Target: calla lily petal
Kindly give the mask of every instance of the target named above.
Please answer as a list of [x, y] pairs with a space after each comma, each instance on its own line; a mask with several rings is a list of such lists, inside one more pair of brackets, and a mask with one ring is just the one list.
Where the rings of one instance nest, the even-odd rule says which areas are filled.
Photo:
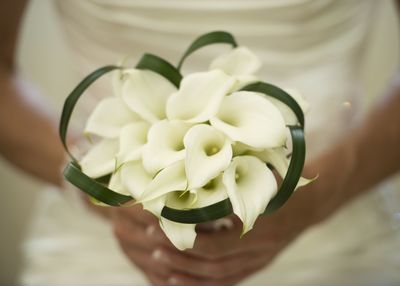
[[224, 170], [228, 167], [232, 158], [232, 149], [230, 140], [221, 132], [209, 125], [204, 124], [200, 124], [191, 128], [184, 137], [184, 144], [186, 151], [185, 166], [189, 189], [199, 188], [207, 184], [212, 179], [216, 177]]
[[278, 109], [261, 95], [254, 92], [240, 91], [224, 98], [219, 111], [215, 117], [210, 120], [211, 125], [223, 132], [234, 141], [239, 141], [254, 148], [269, 148], [281, 146], [286, 142], [286, 130], [284, 120]]
[[222, 181], [222, 174], [217, 177], [213, 179], [204, 186], [202, 188], [196, 189], [194, 190], [196, 195], [196, 200], [194, 204], [193, 203], [193, 208], [199, 208], [203, 207], [219, 202], [228, 198], [228, 195], [225, 187]]
[[185, 172], [184, 159], [171, 165], [160, 171], [148, 185], [140, 198], [140, 201], [143, 202], [149, 201], [166, 194], [170, 192], [178, 191], [182, 191], [187, 189], [187, 182]]
[[120, 136], [120, 142], [119, 151], [117, 155], [117, 161], [118, 165], [122, 164], [129, 161], [137, 160], [141, 157], [142, 151], [142, 147], [146, 144], [147, 140], [147, 134], [150, 127], [149, 123], [143, 122], [136, 122], [138, 123], [133, 123], [126, 126], [122, 128]]
[[119, 136], [122, 127], [129, 123], [135, 122], [140, 120], [140, 117], [130, 110], [124, 102], [120, 98], [116, 97], [109, 97], [100, 101], [97, 105], [94, 110], [91, 114], [88, 120], [84, 131], [85, 133], [94, 134], [102, 137], [111, 138], [115, 138]]
[[127, 73], [126, 73], [124, 82], [122, 88], [122, 97], [128, 106], [145, 120], [152, 123], [165, 118], [165, 105], [168, 97], [176, 90], [175, 86], [162, 76], [154, 72], [146, 70], [138, 70], [134, 69]]
[[161, 217], [160, 221], [160, 225], [162, 229], [168, 238], [174, 245], [177, 249], [182, 250], [193, 248], [194, 243], [196, 237], [195, 224], [187, 224], [177, 223], [169, 220], [163, 217]]
[[185, 151], [183, 141], [184, 136], [191, 126], [189, 124], [176, 120], [168, 121], [164, 120], [154, 124], [150, 129], [148, 133], [148, 143], [143, 148], [143, 163], [145, 168], [149, 173], [153, 174], [177, 161], [184, 159], [185, 155]]
[[112, 174], [112, 175], [109, 182], [108, 188], [114, 191], [115, 192], [125, 195], [131, 195], [131, 194], [122, 182], [121, 178], [121, 174], [120, 172], [116, 172]]
[[[268, 163], [273, 166], [280, 176], [283, 178], [285, 177], [289, 166], [290, 161], [287, 157], [287, 150], [282, 147], [281, 148], [267, 149], [262, 151], [256, 152], [250, 152], [250, 154], [257, 157], [266, 163]], [[304, 186], [312, 182], [315, 179], [308, 179], [301, 176], [297, 185], [296, 189], [300, 187]]]
[[223, 178], [223, 182], [225, 186], [233, 208], [234, 213], [243, 221], [243, 228], [242, 235], [251, 230], [258, 216], [263, 213], [267, 205], [271, 199], [277, 192], [277, 184], [273, 174], [261, 160], [253, 156], [238, 156], [233, 159], [231, 164], [224, 173]]
[[147, 173], [143, 166], [141, 161], [132, 161], [124, 164], [119, 168], [118, 173], [120, 173], [122, 185], [127, 189], [132, 196], [136, 199], [140, 198], [148, 185], [152, 181], [153, 177]]
[[143, 202], [142, 203], [143, 209], [150, 211], [150, 212], [158, 218], [161, 219], [161, 212], [165, 205], [166, 196], [162, 196], [155, 199], [149, 201]]
[[220, 69], [226, 73], [230, 75], [236, 76], [243, 75], [248, 75], [256, 73], [261, 66], [261, 62], [254, 53], [250, 51], [247, 47], [242, 46], [232, 49], [230, 52], [222, 54], [213, 60], [210, 66], [210, 69]]
[[88, 153], [84, 156], [80, 162], [81, 167], [83, 172], [88, 176], [93, 178], [97, 178], [111, 173], [114, 171], [116, 162], [115, 161], [115, 157], [118, 150], [118, 146], [119, 144], [117, 139], [104, 139], [91, 148]]
[[260, 152], [264, 150], [264, 148], [257, 148], [251, 147], [241, 142], [237, 141], [232, 143], [233, 156], [236, 157], [234, 156], [244, 155], [245, 153], [252, 152]]
[[[273, 103], [280, 111], [287, 125], [294, 125], [298, 123], [297, 117], [296, 116], [293, 112], [288, 106], [277, 99], [276, 99], [272, 97], [267, 97], [269, 101]], [[307, 113], [309, 109], [309, 104], [304, 98], [301, 94], [301, 93], [296, 90], [292, 89], [284, 89], [299, 105], [303, 112], [303, 113]]]
[[[112, 87], [114, 95], [118, 96], [116, 97], [121, 97], [122, 95], [123, 74], [123, 71], [118, 69], [119, 70], [115, 70], [112, 75]], [[120, 65], [123, 63], [122, 60], [121, 63], [118, 64]]]
[[223, 72], [219, 70], [212, 70], [212, 71], [196, 73], [191, 74], [183, 78], [180, 89], [170, 97], [167, 103], [167, 117], [170, 119], [178, 119], [195, 123], [204, 122], [208, 120], [217, 113], [221, 102], [223, 98], [235, 83], [234, 79]]
[[[174, 246], [180, 250], [184, 250], [188, 248], [192, 248], [196, 237], [195, 224], [187, 224], [177, 223], [169, 220], [165, 218], [161, 217], [160, 222], [161, 227], [169, 239], [174, 245]], [[169, 207], [177, 209], [188, 209], [193, 207], [197, 200], [197, 196], [194, 191], [182, 191], [180, 192], [172, 192], [167, 194], [165, 204]]]

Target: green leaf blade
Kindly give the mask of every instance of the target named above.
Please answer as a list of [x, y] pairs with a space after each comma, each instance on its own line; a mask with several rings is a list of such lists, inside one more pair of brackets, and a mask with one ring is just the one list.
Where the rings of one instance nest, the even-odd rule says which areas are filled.
[[226, 216], [232, 213], [232, 207], [231, 203], [229, 199], [224, 200], [216, 203], [202, 208], [199, 208], [184, 210], [170, 208], [166, 206], [163, 209], [161, 215], [165, 218], [175, 222], [181, 223], [192, 224], [201, 223], [218, 219]]
[[63, 108], [59, 126], [59, 135], [63, 145], [66, 151], [74, 162], [77, 162], [77, 160], [70, 151], [67, 145], [67, 134], [69, 122], [73, 111], [78, 101], [86, 89], [92, 84], [99, 78], [105, 74], [111, 71], [122, 68], [117, 66], [105, 66], [98, 69], [93, 72], [84, 78], [72, 92], [70, 93], [65, 101]]
[[281, 185], [277, 194], [268, 204], [264, 214], [270, 214], [274, 212], [283, 206], [293, 193], [301, 176], [305, 160], [305, 156], [306, 150], [305, 144], [304, 133], [301, 127], [297, 126], [289, 126], [290, 131], [292, 139], [293, 148], [290, 163], [285, 177]]
[[146, 70], [150, 70], [159, 74], [168, 80], [178, 88], [179, 88], [182, 77], [178, 69], [177, 69], [171, 64], [165, 60], [155, 55], [151, 54], [144, 54], [136, 66], [137, 69]]
[[134, 199], [130, 196], [123, 195], [115, 192], [109, 189], [102, 184], [91, 178], [82, 172], [77, 164], [72, 162], [68, 164], [63, 173], [65, 178], [72, 184], [92, 197], [101, 202], [111, 206], [120, 206]]
[[194, 52], [203, 47], [214, 44], [220, 44], [222, 43], [229, 44], [233, 47], [237, 47], [238, 45], [235, 39], [232, 34], [229, 33], [224, 31], [215, 31], [200, 36], [194, 40], [184, 53], [179, 62], [176, 69], [180, 70], [186, 58]]

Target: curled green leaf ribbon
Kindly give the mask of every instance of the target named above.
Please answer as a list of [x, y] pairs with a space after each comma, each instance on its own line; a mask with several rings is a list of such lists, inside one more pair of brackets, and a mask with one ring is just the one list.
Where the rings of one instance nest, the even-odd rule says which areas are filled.
[[[95, 199], [108, 205], [120, 206], [134, 199], [130, 196], [122, 195], [111, 190], [105, 186], [105, 182], [88, 177], [81, 170], [77, 160], [70, 151], [66, 143], [68, 127], [72, 113], [79, 99], [88, 87], [103, 75], [117, 69], [123, 69], [123, 67], [115, 66], [106, 66], [96, 70], [83, 79], [69, 95], [65, 101], [59, 127], [59, 133], [63, 146], [73, 161], [64, 169], [64, 176], [68, 181]], [[300, 107], [292, 97], [280, 88], [264, 82], [257, 82], [245, 86], [241, 90], [258, 92], [278, 99], [289, 107], [297, 117], [300, 126], [289, 126], [293, 147], [292, 154], [287, 173], [276, 195], [269, 203], [264, 214], [271, 214], [280, 208], [289, 198], [293, 192], [300, 178], [304, 164], [305, 158], [304, 121], [304, 115]], [[139, 61], [135, 68], [150, 70], [163, 76], [178, 88], [182, 79], [182, 75], [179, 71], [187, 57], [199, 49], [206, 46], [219, 43], [229, 44], [233, 47], [237, 47], [236, 39], [229, 33], [222, 31], [216, 31], [199, 36], [186, 50], [176, 67], [158, 56], [146, 53]], [[219, 202], [205, 207], [186, 210], [175, 209], [165, 206], [162, 211], [161, 215], [169, 220], [181, 223], [200, 223], [225, 217], [233, 212], [231, 203], [228, 198]]]

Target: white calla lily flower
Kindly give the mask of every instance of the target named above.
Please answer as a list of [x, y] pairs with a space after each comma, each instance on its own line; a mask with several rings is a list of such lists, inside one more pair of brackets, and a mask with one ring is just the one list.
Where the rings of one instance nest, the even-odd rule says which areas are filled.
[[249, 75], [253, 74], [257, 72], [261, 66], [261, 62], [259, 58], [252, 52], [246, 47], [242, 46], [233, 49], [230, 51], [219, 56], [212, 61], [210, 65], [210, 69], [219, 69], [230, 75], [236, 76]]
[[209, 125], [203, 124], [199, 124], [191, 128], [184, 137], [184, 145], [186, 150], [185, 165], [189, 189], [194, 189], [199, 188], [207, 184], [212, 179], [216, 177], [224, 170], [228, 167], [232, 158], [232, 152], [231, 141], [220, 131]]
[[235, 83], [235, 79], [232, 77], [219, 70], [211, 70], [213, 71], [194, 73], [183, 78], [179, 91], [175, 93], [168, 99], [166, 109], [168, 119], [178, 119], [193, 123], [198, 123], [207, 121], [216, 114], [223, 98], [231, 89]]
[[168, 193], [176, 191], [185, 191], [187, 188], [187, 181], [185, 171], [185, 167], [184, 160], [181, 160], [161, 170], [147, 186], [143, 194], [139, 199], [141, 202], [145, 202], [150, 201], [159, 197], [163, 196]]
[[169, 207], [177, 209], [187, 209], [204, 207], [216, 203], [225, 199], [228, 197], [225, 187], [222, 182], [222, 174], [216, 178], [210, 181], [207, 185], [202, 188], [190, 191], [175, 191], [167, 193], [162, 196], [150, 201], [143, 202], [144, 208], [150, 211], [158, 217], [160, 218], [160, 223], [161, 227], [169, 239], [178, 249], [183, 250], [193, 247], [196, 237], [195, 224], [184, 224], [171, 221], [161, 216], [162, 208], [166, 205]]
[[[262, 151], [256, 152], [250, 152], [250, 154], [257, 157], [263, 161], [273, 166], [281, 177], [284, 178], [286, 175], [289, 165], [290, 161], [287, 157], [287, 152], [285, 148], [281, 147], [280, 148], [268, 149]], [[299, 181], [296, 187], [296, 189], [300, 187], [304, 186], [312, 182], [315, 179], [309, 179], [302, 177], [300, 177]]]
[[121, 184], [135, 199], [139, 199], [142, 195], [149, 184], [152, 181], [153, 177], [144, 169], [141, 161], [132, 161], [124, 164], [120, 167], [117, 173], [120, 173], [120, 178]]
[[119, 151], [117, 155], [117, 168], [123, 163], [131, 161], [140, 159], [142, 154], [142, 150], [143, 146], [147, 143], [147, 134], [150, 126], [147, 122], [143, 122], [132, 123], [122, 128], [120, 135], [119, 147]]
[[94, 134], [102, 137], [109, 138], [114, 138], [118, 137], [123, 126], [130, 123], [140, 121], [140, 117], [128, 108], [128, 107], [120, 98], [116, 97], [109, 97], [100, 101], [95, 108], [89, 117], [84, 130], [84, 133], [89, 134]]
[[125, 73], [124, 80], [122, 87], [122, 98], [131, 109], [138, 114], [145, 120], [152, 123], [163, 119], [166, 117], [165, 112], [165, 108], [166, 102], [169, 96], [176, 91], [176, 87], [170, 82], [167, 79], [156, 73], [148, 70], [138, 70], [134, 69]]
[[87, 154], [80, 160], [80, 164], [83, 172], [88, 176], [93, 178], [97, 178], [111, 173], [114, 171], [116, 164], [115, 158], [118, 151], [119, 143], [117, 139], [103, 139], [89, 150]]
[[149, 173], [153, 174], [177, 161], [185, 159], [185, 150], [183, 142], [184, 136], [191, 126], [191, 125], [181, 121], [175, 120], [168, 121], [167, 119], [153, 124], [148, 133], [148, 142], [143, 148], [142, 156], [144, 167]]
[[[297, 117], [296, 116], [293, 112], [287, 105], [275, 98], [271, 97], [267, 97], [269, 101], [273, 103], [280, 111], [287, 125], [294, 125], [298, 123]], [[309, 104], [304, 98], [301, 94], [301, 93], [296, 90], [292, 89], [284, 89], [285, 93], [286, 92], [298, 103], [304, 114], [308, 112], [309, 108]]]
[[226, 134], [233, 141], [238, 141], [255, 148], [271, 148], [281, 146], [286, 142], [286, 129], [284, 120], [278, 109], [262, 95], [258, 93], [245, 91], [240, 91], [225, 97], [218, 112], [215, 117], [211, 118], [211, 125]]
[[167, 205], [170, 207], [180, 209], [186, 209], [191, 207], [196, 200], [196, 197], [194, 193], [187, 191], [172, 191], [154, 199], [148, 201], [142, 202], [144, 208], [152, 213], [159, 218], [160, 222], [160, 226], [168, 238], [175, 247], [180, 250], [184, 250], [193, 247], [195, 241], [196, 235], [195, 228], [196, 224], [186, 224], [174, 222], [167, 219], [161, 216], [161, 212], [164, 206]]
[[269, 202], [276, 193], [277, 191], [277, 184], [274, 175], [262, 161], [256, 157], [252, 156], [238, 156], [233, 159], [231, 164], [223, 175], [223, 182], [225, 186], [233, 208], [234, 213], [240, 218], [243, 223], [243, 228], [242, 235], [251, 230], [258, 216], [263, 213]]

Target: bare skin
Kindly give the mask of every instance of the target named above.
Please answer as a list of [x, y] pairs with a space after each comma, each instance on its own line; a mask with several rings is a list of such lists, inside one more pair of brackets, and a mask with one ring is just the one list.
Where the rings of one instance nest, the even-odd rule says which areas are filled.
[[[338, 209], [370, 188], [400, 170], [400, 127], [400, 75], [388, 89], [384, 100], [376, 106], [357, 129], [327, 152], [306, 166], [306, 173], [311, 175], [319, 173], [319, 179], [311, 185], [296, 193], [282, 209], [270, 216], [260, 218], [251, 232], [239, 239], [241, 225], [237, 219], [233, 217], [234, 225], [233, 229], [210, 232], [200, 228], [195, 246], [192, 250], [181, 252], [174, 249], [159, 227], [156, 219], [138, 206], [118, 209], [94, 209], [110, 218], [122, 249], [129, 259], [142, 270], [153, 285], [184, 285], [188, 286], [205, 285], [235, 285], [251, 274], [265, 267], [289, 244], [307, 228], [324, 220]], [[62, 179], [59, 172], [64, 158], [64, 152], [57, 133], [56, 124], [24, 99], [14, 79], [15, 75], [14, 62], [17, 35], [19, 24], [26, 2], [22, 0], [2, 0], [0, 4], [0, 102], [0, 153], [11, 162], [28, 173], [52, 184], [61, 185]]]

